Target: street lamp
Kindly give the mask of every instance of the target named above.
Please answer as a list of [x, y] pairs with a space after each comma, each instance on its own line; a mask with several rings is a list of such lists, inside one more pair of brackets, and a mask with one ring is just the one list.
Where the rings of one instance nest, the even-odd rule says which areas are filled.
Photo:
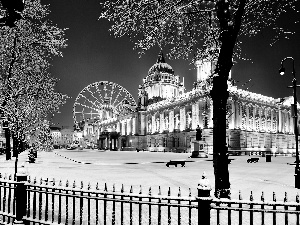
[[299, 161], [298, 142], [298, 129], [297, 124], [298, 120], [297, 111], [297, 101], [296, 88], [300, 85], [295, 84], [297, 83], [297, 81], [295, 77], [295, 73], [294, 58], [292, 57], [285, 57], [281, 62], [281, 67], [279, 70], [280, 75], [284, 75], [285, 72], [285, 68], [283, 66], [284, 61], [288, 60], [286, 59], [291, 59], [293, 62], [293, 72], [292, 70], [293, 77], [293, 81], [292, 79], [293, 86], [288, 86], [289, 88], [293, 88], [293, 93], [294, 103], [293, 108], [294, 106], [294, 116], [293, 114], [294, 120], [294, 132], [295, 136], [296, 152], [296, 158], [295, 177], [295, 188], [296, 188], [300, 189], [300, 180]]

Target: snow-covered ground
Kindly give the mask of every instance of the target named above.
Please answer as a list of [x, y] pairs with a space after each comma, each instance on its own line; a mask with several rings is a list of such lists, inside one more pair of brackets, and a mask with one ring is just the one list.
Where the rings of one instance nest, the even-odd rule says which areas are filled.
[[[101, 151], [88, 149], [84, 150], [70, 150], [60, 149], [53, 152], [38, 152], [38, 157], [36, 163], [28, 163], [27, 151], [20, 154], [18, 166], [25, 165], [25, 169], [33, 180], [35, 176], [39, 183], [41, 178], [44, 180], [48, 177], [51, 181], [54, 177], [56, 181], [62, 180], [63, 185], [68, 180], [71, 185], [73, 185], [74, 180], [79, 187], [82, 180], [85, 187], [90, 183], [93, 189], [98, 181], [100, 189], [104, 189], [104, 183], [107, 183], [108, 189], [112, 189], [112, 185], [116, 184], [116, 190], [120, 190], [122, 184], [124, 184], [125, 192], [130, 190], [131, 184], [135, 193], [140, 192], [140, 185], [142, 185], [142, 192], [147, 194], [150, 186], [153, 193], [157, 192], [160, 185], [162, 194], [167, 194], [168, 188], [171, 187], [171, 194], [177, 196], [179, 188], [182, 196], [189, 195], [189, 187], [193, 196], [196, 195], [198, 182], [203, 172], [205, 171], [213, 189], [214, 187], [214, 181], [212, 157], [195, 159], [189, 158], [190, 153], [169, 153], [147, 152], [121, 152]], [[259, 200], [263, 191], [266, 200], [272, 200], [275, 191], [277, 200], [283, 200], [284, 196], [284, 192], [288, 192], [288, 201], [295, 201], [298, 189], [294, 188], [294, 165], [288, 165], [296, 160], [294, 157], [272, 157], [272, 162], [266, 162], [265, 157], [259, 157], [259, 163], [247, 163], [248, 156], [229, 156], [233, 159], [229, 167], [231, 186], [232, 198], [238, 198], [240, 189], [243, 199], [248, 199], [252, 190], [254, 199]], [[14, 158], [7, 162], [4, 155], [0, 155], [0, 173], [14, 174], [14, 165]], [[171, 160], [186, 160], [186, 167], [175, 166], [166, 167], [166, 163]]]

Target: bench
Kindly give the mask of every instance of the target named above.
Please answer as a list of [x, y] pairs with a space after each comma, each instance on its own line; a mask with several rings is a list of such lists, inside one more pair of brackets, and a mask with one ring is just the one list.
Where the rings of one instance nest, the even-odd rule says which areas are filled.
[[247, 163], [255, 163], [259, 161], [259, 158], [249, 158], [248, 160], [247, 158]]
[[176, 168], [178, 164], [179, 164], [182, 166], [180, 167], [185, 167], [185, 161], [179, 161], [171, 160], [165, 164], [167, 165], [165, 166], [169, 167], [170, 165], [174, 165]]

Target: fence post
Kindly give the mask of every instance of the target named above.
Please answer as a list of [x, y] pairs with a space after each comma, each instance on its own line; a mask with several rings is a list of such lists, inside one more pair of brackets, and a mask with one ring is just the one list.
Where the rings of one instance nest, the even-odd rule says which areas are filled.
[[210, 206], [212, 199], [210, 195], [211, 189], [210, 182], [207, 178], [206, 173], [204, 172], [198, 184], [198, 225], [210, 225]]
[[25, 225], [25, 223], [23, 221], [23, 216], [27, 215], [26, 214], [27, 199], [27, 195], [25, 183], [27, 180], [27, 176], [25, 175], [19, 175], [17, 174], [16, 178], [17, 182], [15, 192], [15, 198], [16, 218], [13, 224], [20, 225]]

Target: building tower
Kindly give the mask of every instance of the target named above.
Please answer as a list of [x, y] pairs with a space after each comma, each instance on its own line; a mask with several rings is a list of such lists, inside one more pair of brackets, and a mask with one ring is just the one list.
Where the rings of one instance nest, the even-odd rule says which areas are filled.
[[139, 86], [139, 104], [140, 109], [144, 109], [147, 105], [169, 98], [173, 98], [184, 93], [184, 83], [180, 81], [180, 77], [174, 74], [174, 71], [170, 65], [166, 63], [162, 52], [160, 52], [157, 60], [155, 64], [149, 69], [147, 77], [143, 79], [143, 84]]
[[[197, 69], [197, 80], [194, 84], [194, 86], [197, 90], [197, 88], [204, 89], [208, 89], [210, 84], [209, 78], [212, 78], [212, 76], [215, 70], [217, 62], [216, 60], [208, 59], [206, 60], [197, 60], [195, 63], [195, 65]], [[231, 72], [230, 70], [229, 76], [229, 80], [231, 80]], [[231, 85], [230, 81], [228, 84]]]

